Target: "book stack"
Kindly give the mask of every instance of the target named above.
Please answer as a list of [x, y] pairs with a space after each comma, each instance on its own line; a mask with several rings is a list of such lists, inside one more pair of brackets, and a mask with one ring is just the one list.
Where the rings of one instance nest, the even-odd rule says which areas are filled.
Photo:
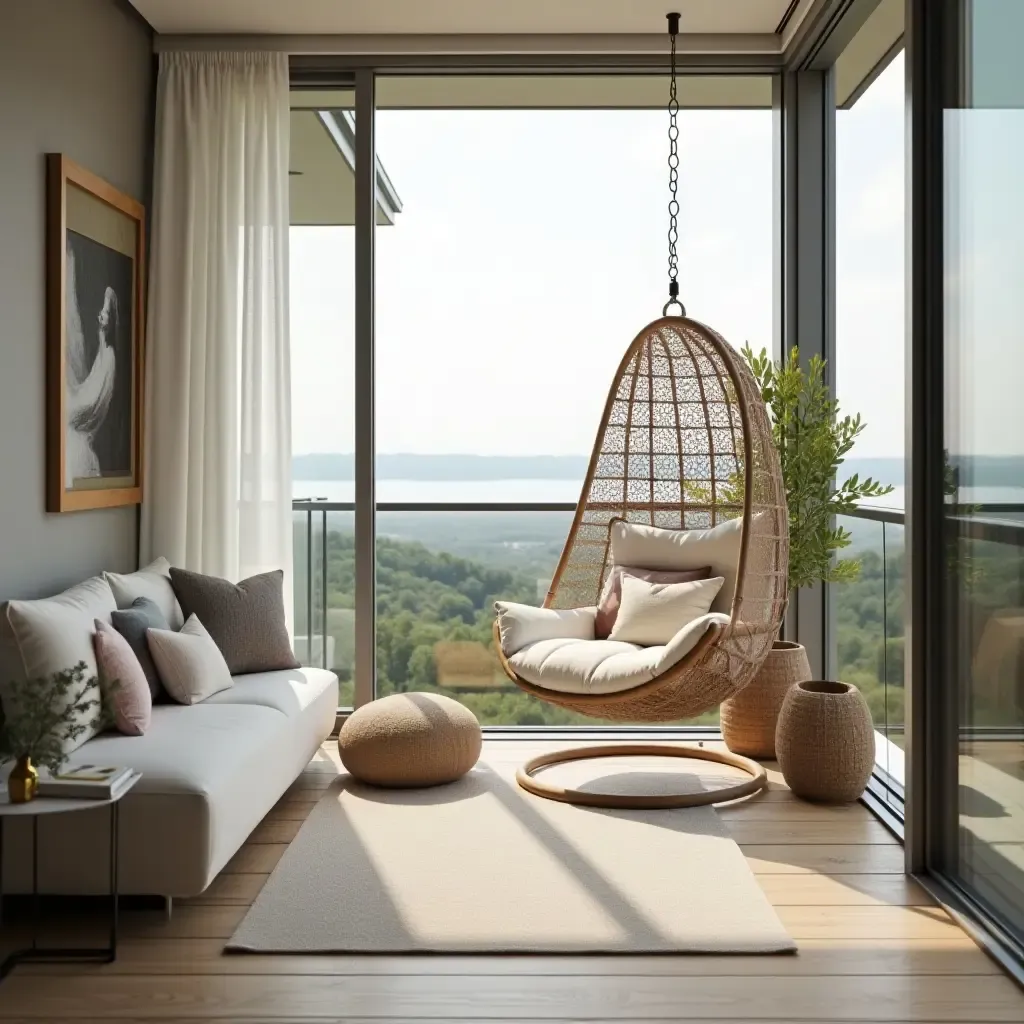
[[78, 798], [104, 800], [115, 799], [133, 777], [135, 773], [130, 767], [108, 767], [92, 765], [79, 765], [55, 774], [40, 774], [38, 793], [39, 797]]

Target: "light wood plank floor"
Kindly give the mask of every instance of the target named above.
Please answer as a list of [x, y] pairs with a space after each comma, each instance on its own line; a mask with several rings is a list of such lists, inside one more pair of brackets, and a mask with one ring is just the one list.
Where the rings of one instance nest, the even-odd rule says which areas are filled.
[[[823, 809], [792, 797], [772, 765], [770, 790], [757, 799], [720, 809], [762, 886], [801, 950], [797, 956], [617, 956], [288, 956], [224, 955], [223, 946], [314, 804], [339, 770], [335, 745], [328, 743], [206, 893], [192, 901], [178, 901], [170, 921], [159, 911], [130, 910], [123, 915], [123, 939], [117, 963], [103, 967], [43, 966], [19, 969], [0, 986], [0, 1019], [30, 1021], [337, 1021], [388, 1024], [426, 1020], [460, 1022], [763, 1021], [1024, 1022], [1024, 995], [902, 871], [902, 849], [861, 805]], [[543, 748], [535, 741], [515, 744], [524, 759]]]

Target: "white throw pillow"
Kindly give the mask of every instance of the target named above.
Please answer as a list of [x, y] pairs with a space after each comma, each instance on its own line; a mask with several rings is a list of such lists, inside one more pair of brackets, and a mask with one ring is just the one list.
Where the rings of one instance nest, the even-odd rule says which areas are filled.
[[506, 655], [514, 654], [528, 644], [547, 639], [565, 639], [594, 640], [595, 634], [596, 606], [578, 609], [548, 609], [510, 602], [496, 601], [495, 607], [502, 650]]
[[156, 604], [173, 630], [180, 630], [184, 622], [184, 617], [170, 580], [170, 564], [166, 558], [160, 557], [147, 566], [133, 573], [127, 574], [104, 572], [103, 576], [109, 585], [119, 609], [130, 609], [138, 597], [148, 598]]
[[161, 680], [169, 695], [178, 703], [189, 705], [196, 704], [233, 685], [230, 671], [222, 653], [196, 615], [192, 613], [179, 632], [152, 628], [146, 631], [149, 648]]
[[613, 523], [611, 529], [610, 561], [614, 564], [654, 570], [671, 571], [697, 569], [703, 566], [711, 566], [713, 577], [721, 576], [724, 582], [712, 606], [712, 611], [730, 614], [736, 581], [743, 518], [736, 518], [709, 529], [675, 530], [619, 521]]
[[[20, 665], [7, 665], [8, 670], [19, 669], [19, 680], [47, 679], [55, 673], [70, 669], [81, 662], [86, 664], [86, 678], [97, 680], [85, 697], [99, 701], [98, 667], [93, 642], [94, 622], [98, 619], [108, 624], [116, 605], [109, 586], [101, 577], [93, 577], [52, 598], [7, 602], [6, 617], [20, 657]], [[95, 706], [78, 719], [85, 728], [75, 739], [63, 743], [64, 753], [71, 752], [99, 733], [102, 722], [101, 707]], [[0, 700], [9, 705], [11, 680], [5, 675], [0, 681]]]
[[681, 583], [667, 584], [651, 583], [637, 577], [623, 574], [621, 603], [615, 623], [608, 639], [645, 646], [667, 645], [683, 627], [707, 614], [724, 581], [722, 577]]

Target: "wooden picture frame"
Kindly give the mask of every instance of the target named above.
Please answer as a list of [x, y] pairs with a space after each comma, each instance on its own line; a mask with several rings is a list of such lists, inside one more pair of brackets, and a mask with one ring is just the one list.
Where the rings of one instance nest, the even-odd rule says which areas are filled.
[[145, 214], [143, 205], [61, 154], [47, 154], [47, 393], [46, 510], [55, 513], [140, 504], [143, 491], [144, 282]]

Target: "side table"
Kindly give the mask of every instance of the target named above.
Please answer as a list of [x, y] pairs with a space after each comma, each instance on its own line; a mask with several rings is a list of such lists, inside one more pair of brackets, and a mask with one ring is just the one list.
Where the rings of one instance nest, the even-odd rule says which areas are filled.
[[[10, 953], [0, 964], [0, 981], [16, 966], [23, 963], [112, 962], [116, 956], [118, 921], [118, 826], [120, 801], [141, 778], [141, 773], [135, 773], [114, 798], [105, 800], [77, 798], [38, 797], [24, 804], [11, 804], [4, 788], [0, 795], [0, 925], [3, 920], [4, 825], [8, 818], [29, 817], [32, 821], [32, 905], [31, 914], [32, 946]], [[98, 809], [109, 807], [110, 834], [109, 847], [109, 938], [107, 946], [98, 948], [83, 948], [39, 947], [38, 942], [39, 906], [38, 865], [38, 820], [45, 815]]]

